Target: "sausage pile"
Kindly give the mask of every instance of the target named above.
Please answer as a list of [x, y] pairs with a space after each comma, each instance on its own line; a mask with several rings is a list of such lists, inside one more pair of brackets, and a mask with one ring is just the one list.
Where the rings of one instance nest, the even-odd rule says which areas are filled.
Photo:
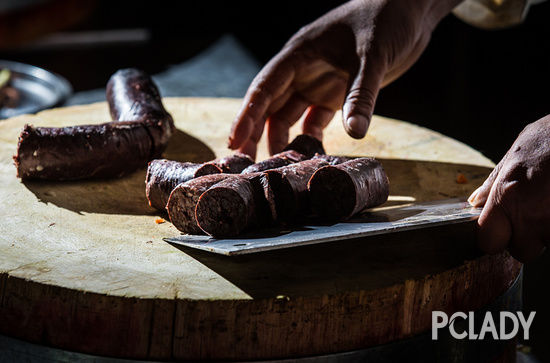
[[[243, 162], [246, 156], [239, 154], [202, 164], [182, 163], [165, 160], [154, 160], [149, 163], [146, 186], [149, 203], [157, 209], [166, 210], [171, 221], [178, 230], [190, 234], [207, 234], [219, 238], [236, 236], [247, 230], [270, 226], [278, 223], [293, 224], [313, 215], [324, 220], [333, 222], [347, 219], [367, 208], [385, 203], [389, 194], [389, 185], [387, 177], [380, 163], [372, 158], [350, 158], [326, 155], [321, 143], [311, 136], [300, 135], [282, 152], [256, 164], [249, 160]], [[220, 165], [220, 160], [224, 160], [229, 166], [224, 169]]]
[[367, 208], [383, 204], [389, 196], [388, 179], [380, 163], [372, 158], [351, 158], [327, 155], [320, 141], [309, 135], [299, 135], [282, 152], [255, 164], [249, 156], [239, 153], [204, 163], [179, 162], [160, 158], [175, 128], [172, 118], [163, 107], [158, 89], [148, 75], [136, 69], [124, 69], [115, 73], [108, 82], [106, 96], [113, 121], [101, 124], [55, 128], [26, 125], [19, 137], [17, 152], [14, 157], [18, 178], [27, 179], [72, 180], [91, 178], [120, 177], [148, 164], [146, 180], [146, 196], [151, 206], [167, 212], [172, 223], [180, 231], [190, 234], [208, 234], [215, 237], [234, 237], [247, 230], [281, 224], [295, 224], [311, 216], [333, 222], [347, 219]]
[[159, 157], [165, 149], [174, 127], [172, 118], [163, 107], [158, 89], [147, 74], [135, 69], [124, 69], [116, 72], [108, 82], [106, 94], [111, 116], [114, 121], [101, 124], [57, 128], [26, 125], [19, 137], [17, 152], [14, 158], [18, 177], [25, 179], [71, 180], [94, 178], [120, 177], [146, 165], [148, 161]]

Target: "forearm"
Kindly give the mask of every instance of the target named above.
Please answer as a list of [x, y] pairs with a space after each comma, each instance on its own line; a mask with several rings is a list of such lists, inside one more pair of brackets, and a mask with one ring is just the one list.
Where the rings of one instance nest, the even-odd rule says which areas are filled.
[[464, 0], [372, 0], [353, 0], [345, 5], [353, 7], [353, 3], [357, 3], [370, 13], [375, 13], [377, 17], [385, 17], [389, 12], [389, 17], [395, 19], [395, 14], [404, 14], [403, 22], [414, 22], [426, 30], [431, 32], [443, 18], [449, 14], [460, 4], [464, 2]]

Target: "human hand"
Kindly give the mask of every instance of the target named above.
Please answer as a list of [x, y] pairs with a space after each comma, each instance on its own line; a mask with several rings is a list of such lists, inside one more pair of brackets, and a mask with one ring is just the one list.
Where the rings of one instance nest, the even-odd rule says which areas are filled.
[[322, 139], [322, 132], [339, 108], [343, 108], [343, 125], [348, 134], [355, 138], [363, 138], [368, 128], [379, 89], [399, 77], [415, 62], [426, 47], [435, 26], [461, 0], [352, 0], [328, 13], [300, 30], [289, 40], [283, 48], [257, 75], [250, 86], [244, 99], [242, 107], [234, 121], [229, 139], [229, 147], [255, 157], [256, 147], [266, 124], [269, 152], [273, 154], [281, 151], [288, 142], [290, 127], [306, 112], [302, 128], [303, 133]]
[[507, 246], [512, 256], [522, 262], [530, 261], [539, 256], [550, 241], [550, 115], [549, 115], [527, 126], [520, 134], [508, 152], [498, 164], [482, 186], [475, 191], [468, 199], [473, 206], [479, 207], [483, 206], [483, 210], [478, 220], [478, 238], [481, 248], [488, 253], [494, 253], [504, 250]]

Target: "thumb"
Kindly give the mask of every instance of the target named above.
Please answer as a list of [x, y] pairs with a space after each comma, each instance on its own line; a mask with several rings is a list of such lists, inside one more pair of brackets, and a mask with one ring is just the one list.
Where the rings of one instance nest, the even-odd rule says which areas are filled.
[[348, 91], [343, 107], [343, 118], [344, 128], [351, 137], [359, 139], [364, 137], [368, 129], [374, 109], [375, 103], [384, 78], [386, 69], [373, 63], [367, 66], [366, 62], [362, 62], [359, 70]]

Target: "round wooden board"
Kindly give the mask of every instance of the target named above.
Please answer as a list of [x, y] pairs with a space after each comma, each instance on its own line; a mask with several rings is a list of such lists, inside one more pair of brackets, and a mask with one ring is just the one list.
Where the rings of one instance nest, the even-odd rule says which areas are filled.
[[[62, 126], [109, 121], [106, 103], [49, 110], [0, 122], [0, 197], [2, 201], [0, 233], [0, 334], [71, 350], [101, 355], [142, 359], [261, 359], [320, 354], [362, 348], [413, 335], [430, 328], [431, 310], [472, 310], [481, 307], [506, 290], [518, 274], [521, 265], [506, 254], [484, 257], [474, 247], [473, 224], [462, 225], [356, 240], [304, 247], [240, 257], [226, 257], [175, 247], [161, 240], [179, 233], [170, 223], [156, 224], [159, 213], [148, 206], [144, 194], [144, 169], [121, 179], [72, 182], [22, 182], [17, 178], [11, 158], [15, 152], [18, 135], [25, 123], [43, 126]], [[333, 154], [376, 156], [381, 159], [391, 181], [391, 203], [414, 200], [423, 201], [469, 195], [485, 178], [494, 164], [472, 148], [432, 131], [408, 123], [375, 116], [365, 140], [354, 140], [345, 135], [338, 114], [327, 130], [324, 141], [327, 152]], [[178, 128], [164, 156], [178, 160], [204, 161], [231, 153], [225, 146], [230, 124], [241, 103], [238, 99], [168, 98], [164, 101]], [[458, 172], [467, 176], [467, 184], [455, 183]], [[262, 139], [258, 159], [268, 156]], [[290, 135], [299, 133], [296, 125]]]

